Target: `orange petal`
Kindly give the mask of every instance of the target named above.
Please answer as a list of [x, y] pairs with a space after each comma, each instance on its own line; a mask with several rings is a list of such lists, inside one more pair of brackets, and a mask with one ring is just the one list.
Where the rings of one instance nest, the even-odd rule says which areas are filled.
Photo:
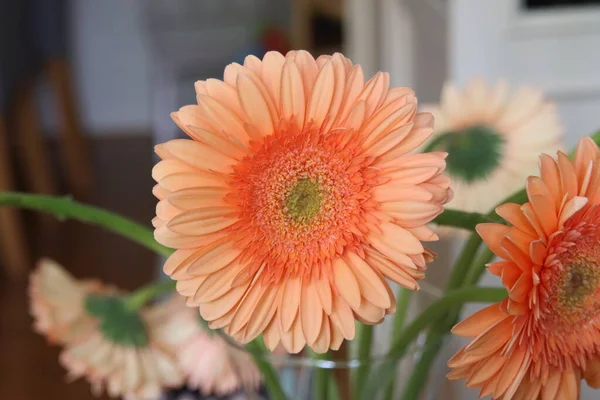
[[[282, 116], [288, 120], [294, 119], [299, 124], [303, 124], [305, 118], [305, 104], [306, 104], [301, 74], [300, 73], [295, 63], [287, 61], [283, 68], [280, 99], [282, 112]], [[300, 126], [302, 129], [303, 125]]]
[[509, 227], [500, 224], [492, 223], [483, 223], [476, 226], [476, 230], [493, 253], [502, 258], [509, 258], [506, 252], [501, 246], [501, 242], [505, 235], [508, 231]]
[[561, 181], [563, 193], [568, 193], [570, 197], [578, 195], [578, 182], [576, 173], [571, 162], [565, 154], [559, 151], [558, 154], [558, 166], [560, 174]]
[[286, 332], [289, 331], [298, 312], [301, 296], [302, 282], [301, 278], [292, 278], [285, 281], [283, 291], [283, 295], [281, 301], [279, 316], [280, 318], [280, 327], [282, 332]]
[[281, 333], [281, 342], [288, 353], [295, 354], [300, 352], [306, 343], [306, 341], [302, 331], [302, 324], [300, 320], [300, 316], [298, 315], [290, 330], [286, 332]]
[[352, 340], [355, 335], [355, 326], [354, 317], [351, 309], [344, 299], [336, 295], [333, 299], [333, 307], [330, 319], [333, 324], [345, 339]]
[[334, 70], [332, 63], [328, 61], [321, 70], [318, 75], [309, 100], [306, 117], [306, 123], [314, 123], [316, 127], [320, 128], [329, 111], [329, 110], [333, 96], [335, 79]]
[[319, 334], [317, 338], [311, 345], [312, 349], [318, 354], [322, 354], [328, 351], [331, 341], [331, 337], [330, 322], [328, 316], [323, 311], [322, 316], [322, 321], [321, 328]]
[[462, 337], [473, 337], [477, 336], [493, 325], [507, 317], [506, 313], [499, 308], [500, 303], [495, 303], [476, 312], [459, 323], [452, 328], [452, 333]]
[[357, 278], [348, 265], [342, 258], [338, 258], [333, 261], [333, 268], [334, 284], [344, 300], [345, 299], [352, 308], [358, 308], [360, 305], [361, 294], [357, 280]]
[[493, 353], [500, 348], [507, 342], [511, 335], [512, 318], [508, 317], [500, 320], [491, 326], [474, 339], [470, 344], [465, 347], [465, 352], [472, 356], [487, 356]]
[[319, 279], [315, 279], [314, 282], [316, 286], [317, 293], [319, 297], [323, 309], [327, 315], [331, 314], [332, 310], [332, 296], [330, 282], [326, 279], [323, 278]]
[[270, 135], [274, 132], [274, 125], [267, 100], [264, 96], [258, 83], [248, 75], [244, 74], [240, 74], [237, 79], [238, 94], [248, 122], [257, 129], [262, 137]]
[[170, 152], [175, 157], [189, 165], [207, 171], [229, 172], [235, 160], [227, 157], [220, 153], [214, 151], [211, 147], [199, 142], [185, 139], [174, 139], [163, 144], [166, 150]]
[[386, 288], [387, 283], [383, 282], [373, 270], [371, 266], [353, 252], [348, 252], [347, 257], [348, 265], [352, 271], [357, 280], [361, 295], [376, 306], [385, 309], [389, 308], [391, 304]]
[[319, 300], [314, 282], [303, 283], [300, 307], [300, 313], [302, 329], [306, 341], [309, 346], [313, 344], [317, 339], [321, 331], [321, 327], [323, 320], [323, 310]]

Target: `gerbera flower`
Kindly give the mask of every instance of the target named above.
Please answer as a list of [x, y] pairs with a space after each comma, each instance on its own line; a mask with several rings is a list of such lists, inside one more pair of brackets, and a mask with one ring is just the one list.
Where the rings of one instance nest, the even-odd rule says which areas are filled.
[[261, 376], [251, 356], [245, 351], [234, 347], [226, 342], [221, 336], [207, 332], [203, 325], [197, 310], [185, 306], [181, 297], [177, 295], [167, 306], [171, 310], [168, 322], [162, 327], [171, 344], [176, 350], [176, 354], [179, 365], [187, 380], [187, 388], [198, 390], [203, 396], [215, 395], [222, 397], [241, 389], [245, 391], [258, 391], [261, 381]]
[[355, 318], [372, 325], [394, 310], [394, 297], [385, 277], [415, 290], [432, 255], [420, 242], [437, 238], [425, 224], [442, 212], [442, 206], [450, 197], [449, 180], [443, 173], [446, 153], [408, 154], [430, 137], [434, 118], [429, 114], [416, 112], [417, 102], [413, 91], [407, 88], [389, 88], [389, 75], [380, 72], [365, 84], [362, 69], [339, 54], [314, 59], [305, 51], [292, 51], [285, 56], [269, 51], [262, 60], [250, 55], [243, 65], [231, 64], [225, 69], [224, 81], [212, 79], [196, 83], [198, 105], [187, 106], [172, 114], [174, 120], [193, 140], [173, 140], [155, 147], [162, 160], [153, 170], [158, 198], [155, 237], [162, 244], [177, 250], [166, 263], [164, 271], [177, 281], [177, 291], [188, 298], [188, 305], [198, 306], [203, 318], [244, 344], [261, 334], [270, 350], [280, 342], [293, 354], [308, 344], [318, 352], [339, 347], [344, 338], [351, 339], [355, 336]]
[[433, 139], [424, 147], [429, 150], [448, 151], [447, 172], [452, 180], [454, 197], [448, 206], [465, 211], [487, 213], [501, 199], [521, 188], [524, 180], [536, 171], [538, 155], [543, 152], [553, 152], [561, 148], [562, 131], [555, 105], [545, 99], [540, 91], [529, 87], [522, 87], [509, 96], [507, 83], [502, 81], [488, 88], [481, 79], [472, 79], [463, 92], [453, 84], [446, 84], [442, 92], [440, 105], [430, 108], [436, 120]]
[[140, 312], [129, 310], [121, 298], [109, 296], [96, 296], [86, 300], [86, 307], [89, 313], [98, 317], [93, 330], [87, 335], [66, 344], [60, 358], [62, 365], [68, 370], [70, 379], [84, 377], [88, 379], [96, 393], [100, 393], [105, 387], [108, 394], [113, 397], [125, 396], [129, 399], [145, 399], [158, 397], [165, 388], [179, 387], [183, 382], [183, 377], [175, 358], [175, 349], [169, 346], [170, 339], [161, 326], [167, 323], [169, 314], [158, 305]]
[[177, 366], [173, 349], [168, 345], [169, 340], [160, 329], [170, 315], [158, 307], [140, 311], [129, 309], [123, 297], [117, 295], [116, 290], [96, 283], [92, 284], [74, 279], [58, 265], [49, 261], [43, 261], [32, 275], [31, 299], [35, 325], [40, 332], [49, 335], [49, 339], [64, 345], [59, 359], [71, 378], [85, 377], [92, 385], [94, 392], [99, 393], [105, 388], [112, 397], [126, 396], [130, 399], [157, 398], [164, 389], [183, 384], [183, 377]]
[[41, 259], [35, 270], [31, 275], [29, 288], [30, 304], [30, 312], [33, 317], [35, 331], [46, 336], [51, 343], [64, 343], [80, 335], [88, 329], [90, 317], [85, 312], [84, 304], [85, 298], [91, 293], [107, 290], [97, 281], [79, 281], [75, 279], [57, 263], [48, 259]]
[[503, 302], [484, 308], [457, 325], [452, 331], [459, 336], [475, 338], [448, 362], [453, 369], [449, 376], [454, 379], [467, 378], [467, 387], [481, 387], [480, 396], [492, 395], [493, 399], [576, 399], [579, 395], [581, 378], [585, 378], [592, 387], [600, 386], [600, 150], [590, 138], [584, 138], [579, 143], [573, 163], [560, 151], [557, 160], [543, 154], [540, 160], [541, 178], [529, 177], [526, 187], [529, 201], [523, 205], [506, 204], [497, 208], [497, 213], [511, 223], [512, 227], [496, 224], [481, 224], [476, 228], [488, 246], [501, 260], [490, 264], [489, 271], [500, 277], [510, 295]]

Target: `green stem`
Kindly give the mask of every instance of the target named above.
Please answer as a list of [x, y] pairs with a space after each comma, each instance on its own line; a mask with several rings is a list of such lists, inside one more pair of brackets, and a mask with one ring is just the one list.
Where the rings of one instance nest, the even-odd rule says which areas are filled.
[[[327, 400], [329, 390], [328, 386], [330, 383], [331, 378], [328, 370], [319, 366], [314, 366], [314, 393], [313, 395], [315, 400]], [[328, 353], [320, 354], [316, 353], [310, 349], [306, 349], [306, 350], [312, 360], [328, 360], [330, 357]]]
[[[424, 328], [426, 328], [431, 322], [440, 319], [450, 309], [471, 302], [487, 303], [500, 301], [506, 297], [507, 293], [504, 288], [482, 287], [468, 287], [447, 292], [444, 296], [436, 300], [413, 321], [403, 329], [396, 339], [387, 355], [387, 359], [397, 362], [401, 357], [405, 355], [409, 346]], [[367, 381], [361, 394], [362, 399], [370, 399], [380, 388], [385, 387], [391, 382], [395, 375], [395, 369], [389, 367], [388, 363], [384, 363], [381, 367], [377, 368]]]
[[465, 279], [466, 285], [477, 284], [481, 276], [485, 270], [487, 265], [495, 256], [493, 252], [487, 247], [483, 247], [479, 252], [470, 267], [466, 275]]
[[273, 400], [286, 400], [287, 398], [283, 390], [280, 385], [278, 375], [276, 371], [272, 366], [265, 358], [267, 351], [260, 339], [255, 339], [255, 340], [247, 344], [246, 348], [253, 357], [256, 364], [262, 373], [265, 384], [269, 394], [269, 398]]
[[134, 310], [141, 308], [151, 300], [163, 294], [173, 292], [175, 289], [176, 282], [169, 279], [163, 279], [140, 288], [128, 295], [125, 301], [128, 308]]
[[487, 215], [471, 212], [467, 212], [451, 209], [445, 209], [443, 213], [436, 217], [432, 222], [439, 225], [461, 228], [469, 230], [474, 230], [477, 225], [481, 223], [487, 223], [491, 222], [500, 223], [504, 223], [495, 215]]
[[162, 256], [168, 256], [174, 251], [161, 245], [155, 241], [152, 230], [119, 215], [93, 206], [87, 205], [74, 201], [68, 197], [58, 197], [11, 192], [0, 192], [0, 205], [11, 206], [43, 212], [51, 214], [61, 220], [66, 219], [73, 219], [103, 228], [118, 234], [135, 242], [149, 249]]
[[360, 393], [364, 384], [364, 382], [368, 375], [370, 366], [369, 364], [373, 335], [373, 326], [360, 323], [358, 326], [358, 332], [357, 336], [358, 340], [358, 354], [357, 358], [360, 363], [354, 374], [354, 393]]
[[424, 347], [423, 351], [420, 355], [419, 360], [412, 370], [411, 376], [407, 381], [407, 385], [401, 397], [403, 399], [418, 399], [423, 388], [423, 384], [430, 372], [430, 365], [434, 360], [443, 342], [443, 335], [436, 333], [428, 338]]
[[468, 272], [472, 262], [482, 242], [482, 240], [477, 233], [473, 233], [464, 246], [457, 260], [446, 285], [446, 290], [451, 290], [462, 286], [464, 279]]
[[[413, 291], [400, 287], [398, 295], [396, 302], [396, 311], [394, 319], [394, 325], [392, 335], [392, 339], [397, 338], [402, 332], [405, 322], [408, 311], [408, 309], [413, 292]], [[395, 389], [395, 381], [391, 381], [385, 392], [384, 399], [391, 400], [393, 396]], [[396, 369], [397, 365], [394, 365], [392, 368]]]
[[[439, 349], [439, 341], [443, 336], [454, 324], [459, 314], [460, 307], [455, 307], [448, 310], [447, 317], [438, 319], [433, 323], [427, 334], [423, 353], [417, 364], [413, 369], [407, 381], [410, 383], [406, 386], [404, 395], [410, 394], [415, 397], [402, 397], [405, 398], [416, 398], [422, 389], [425, 382], [430, 365]], [[472, 263], [482, 242], [482, 240], [477, 233], [473, 233], [464, 246], [453, 269], [446, 286], [447, 290], [452, 290], [461, 287], [466, 280], [466, 275], [470, 272]]]

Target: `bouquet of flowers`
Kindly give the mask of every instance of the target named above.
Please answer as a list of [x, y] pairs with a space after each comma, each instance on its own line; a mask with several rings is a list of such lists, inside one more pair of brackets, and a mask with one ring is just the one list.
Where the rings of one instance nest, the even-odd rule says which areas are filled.
[[[578, 399], [583, 379], [592, 387], [600, 387], [600, 168], [599, 134], [581, 139], [574, 151], [550, 156], [561, 148], [561, 129], [554, 106], [533, 88], [522, 88], [510, 95], [505, 81], [491, 87], [475, 79], [463, 90], [447, 84], [439, 105], [420, 113], [414, 91], [404, 87], [390, 88], [388, 74], [380, 72], [366, 82], [362, 69], [340, 54], [315, 58], [305, 51], [291, 51], [285, 55], [275, 52], [226, 66], [223, 78], [196, 82], [197, 102], [171, 114], [176, 124], [190, 137], [156, 145], [160, 161], [152, 170], [158, 202], [152, 231], [115, 214], [63, 198], [0, 192], [0, 205], [24, 207], [97, 225], [129, 238], [165, 257], [164, 271], [169, 278], [128, 293], [97, 280], [77, 280], [52, 261], [42, 260], [31, 277], [30, 298], [36, 330], [63, 348], [60, 359], [71, 378], [85, 377], [96, 392], [106, 391], [113, 398], [158, 399], [161, 394], [184, 385], [202, 395], [223, 395], [237, 391], [253, 399], [263, 386], [269, 399], [295, 398], [284, 372], [286, 362], [295, 360], [314, 367], [307, 396], [314, 399], [418, 399], [427, 383], [428, 371], [450, 333], [471, 340], [448, 361], [450, 379], [465, 379], [468, 388], [480, 388], [480, 396], [503, 400]], [[407, 308], [436, 254], [424, 245], [442, 235], [456, 237], [464, 244], [440, 297], [408, 321]], [[393, 318], [387, 354], [376, 363], [373, 355], [373, 326]], [[404, 386], [395, 381], [399, 361], [420, 339], [419, 350]], [[502, 287], [485, 287], [478, 284], [486, 266]], [[460, 321], [463, 304], [488, 303], [485, 307]], [[304, 358], [282, 357], [303, 352]], [[352, 374], [340, 369], [349, 364]]]

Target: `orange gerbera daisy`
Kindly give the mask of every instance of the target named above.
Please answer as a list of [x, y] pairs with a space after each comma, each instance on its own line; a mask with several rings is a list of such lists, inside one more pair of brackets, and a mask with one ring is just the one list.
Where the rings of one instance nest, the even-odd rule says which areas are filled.
[[501, 277], [510, 295], [504, 301], [481, 310], [457, 325], [452, 331], [457, 335], [475, 338], [448, 362], [454, 370], [448, 376], [453, 379], [466, 378], [468, 387], [481, 387], [481, 396], [492, 395], [494, 399], [552, 400], [579, 398], [580, 380], [584, 377], [592, 387], [600, 387], [600, 169], [600, 152], [596, 144], [588, 137], [579, 142], [573, 163], [560, 151], [557, 160], [543, 154], [540, 160], [541, 177], [529, 177], [526, 187], [529, 201], [523, 205], [506, 204], [497, 208], [497, 213], [513, 225], [481, 224], [476, 228], [489, 248], [503, 260], [491, 263], [489, 267], [490, 272]]
[[420, 242], [437, 238], [425, 224], [438, 215], [451, 196], [448, 179], [443, 173], [446, 153], [409, 154], [432, 134], [433, 118], [429, 113], [417, 113], [417, 99], [409, 88], [389, 88], [389, 75], [381, 72], [365, 83], [361, 67], [339, 54], [314, 58], [305, 51], [292, 51], [285, 56], [269, 51], [262, 60], [250, 55], [243, 65], [231, 64], [225, 69], [224, 81], [212, 79], [196, 83], [198, 105], [187, 106], [172, 114], [174, 121], [194, 140], [175, 140], [156, 146], [156, 152], [163, 160], [153, 169], [158, 199], [155, 237], [161, 244], [178, 249], [165, 264], [164, 271], [177, 281], [177, 291], [188, 298], [188, 305], [198, 306], [203, 318], [245, 344], [263, 332], [266, 345], [273, 350], [280, 340], [289, 352], [298, 352], [307, 344], [320, 353], [339, 346], [344, 338], [353, 339], [356, 319], [374, 325], [394, 310], [394, 296], [384, 277], [415, 290], [432, 255]]

